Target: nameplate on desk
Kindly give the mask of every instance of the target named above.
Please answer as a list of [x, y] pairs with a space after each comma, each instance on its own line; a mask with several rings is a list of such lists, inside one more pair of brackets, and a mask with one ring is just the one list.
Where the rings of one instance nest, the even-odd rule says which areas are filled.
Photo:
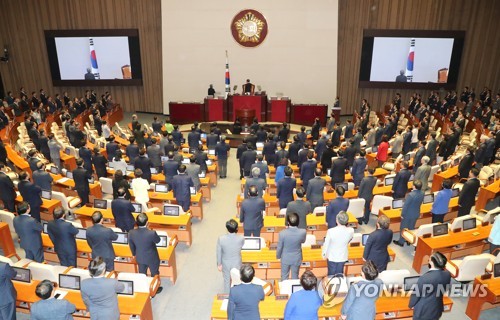
[[396, 316], [396, 313], [394, 312], [388, 312], [384, 313], [384, 319], [388, 319], [397, 317]]
[[346, 264], [354, 264], [354, 260], [350, 259], [346, 261]]
[[229, 297], [229, 295], [227, 294], [217, 294], [217, 300], [221, 300], [228, 299]]
[[483, 221], [481, 225], [484, 227], [485, 226], [487, 226], [491, 223], [488, 221]]
[[285, 218], [285, 214], [279, 214], [278, 213], [277, 218]]
[[358, 242], [353, 242], [355, 243], [350, 243], [350, 247], [359, 247], [360, 245], [360, 243]]
[[321, 249], [321, 245], [317, 244], [312, 244], [311, 247], [311, 249]]
[[179, 225], [178, 230], [186, 230], [186, 226], [180, 226]]
[[323, 212], [320, 212], [316, 213], [316, 216], [321, 217], [319, 216], [323, 216], [326, 214]]
[[492, 275], [490, 274], [484, 274], [482, 275], [481, 276], [481, 280], [487, 280], [492, 278]]
[[285, 294], [278, 294], [280, 295], [275, 295], [275, 299], [278, 300], [288, 300], [289, 298], [289, 296]]
[[160, 262], [160, 266], [161, 265], [169, 266], [169, 264], [168, 260], [161, 260]]
[[269, 266], [269, 264], [267, 263], [258, 263], [258, 268], [268, 268]]
[[266, 232], [274, 232], [275, 230], [275, 228], [273, 227], [267, 227], [266, 230]]
[[311, 263], [309, 262], [302, 262], [301, 265], [303, 267], [310, 267], [311, 265]]
[[459, 228], [456, 228], [452, 230], [454, 233], [457, 233], [461, 231], [463, 229]]
[[422, 238], [426, 239], [424, 238], [429, 238], [433, 235], [429, 233], [425, 233], [427, 234], [423, 234], [422, 237]]
[[307, 229], [310, 230], [317, 230], [317, 226], [307, 226]]

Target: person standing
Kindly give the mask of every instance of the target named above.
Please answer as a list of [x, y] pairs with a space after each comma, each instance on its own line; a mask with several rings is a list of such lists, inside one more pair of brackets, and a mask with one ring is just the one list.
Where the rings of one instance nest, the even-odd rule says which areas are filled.
[[0, 190], [3, 190], [0, 193], [0, 199], [4, 203], [4, 208], [13, 213], [15, 212], [15, 199], [17, 195], [15, 189], [13, 182], [7, 174], [6, 175], [8, 167], [6, 167], [4, 163], [0, 162]]
[[303, 187], [296, 188], [296, 193], [297, 199], [294, 201], [288, 203], [286, 211], [287, 216], [293, 213], [297, 214], [299, 218], [298, 228], [306, 230], [307, 226], [307, 215], [312, 212], [311, 205], [309, 201], [305, 201], [303, 200], [305, 192]]
[[289, 274], [291, 270], [291, 279], [298, 279], [299, 269], [302, 262], [302, 243], [304, 243], [306, 239], [306, 230], [298, 227], [300, 220], [298, 214], [291, 212], [293, 213], [288, 214], [286, 219], [288, 227], [279, 233], [279, 237], [276, 254], [276, 258], [281, 260], [281, 281], [289, 279]]
[[364, 261], [372, 260], [379, 272], [385, 271], [387, 269], [387, 265], [390, 260], [388, 249], [393, 237], [393, 231], [389, 229], [390, 221], [388, 217], [384, 215], [380, 215], [377, 220], [376, 227], [377, 229], [370, 234], [367, 240], [364, 248], [363, 257]]
[[362, 226], [363, 223], [368, 224], [370, 217], [370, 212], [371, 202], [373, 198], [373, 190], [377, 183], [377, 178], [373, 175], [376, 169], [370, 168], [368, 170], [368, 176], [364, 177], [361, 182], [358, 193], [358, 198], [366, 200], [365, 201], [364, 215], [363, 219], [360, 219], [359, 222]]
[[28, 203], [31, 209], [30, 210], [31, 216], [39, 222], [41, 221], [40, 214], [40, 209], [43, 202], [41, 198], [41, 193], [42, 189], [38, 186], [30, 182], [29, 175], [27, 172], [23, 171], [19, 174], [19, 182], [17, 187], [24, 201]]
[[[94, 166], [98, 178], [104, 177], [105, 179], [107, 176], [107, 171], [108, 159], [102, 155], [99, 148], [95, 147], [93, 150], [92, 162]], [[115, 156], [116, 158], [116, 153], [121, 151], [118, 148], [112, 156], [108, 155], [108, 158], [110, 158], [112, 162]], [[92, 174], [92, 170], [86, 169], [90, 174]]]
[[240, 269], [240, 276], [242, 283], [231, 288], [229, 295], [227, 314], [229, 320], [260, 320], [259, 304], [265, 297], [264, 291], [261, 285], [252, 284], [255, 272], [254, 268], [249, 264], [243, 264]]
[[314, 156], [314, 151], [309, 151], [307, 155], [307, 161], [301, 164], [300, 171], [302, 183], [302, 184], [305, 190], [307, 190], [307, 187], [310, 179], [314, 178], [314, 173], [317, 166], [316, 160], [312, 157]]
[[227, 145], [225, 141], [226, 137], [225, 135], [221, 135], [221, 140], [217, 144], [215, 148], [215, 154], [217, 158], [219, 170], [219, 177], [223, 179], [227, 177], [227, 165], [228, 153], [230, 149], [229, 145]]
[[265, 179], [259, 178], [260, 174], [260, 169], [256, 167], [253, 167], [251, 171], [251, 177], [247, 177], [245, 182], [244, 193], [244, 197], [247, 198], [249, 197], [248, 191], [250, 186], [254, 186], [257, 187], [258, 191], [258, 197], [263, 197], [263, 193], [264, 193], [267, 187], [267, 184]]
[[243, 224], [244, 232], [244, 236], [247, 237], [249, 236], [260, 237], [261, 229], [263, 226], [263, 213], [265, 210], [265, 203], [263, 199], [258, 196], [258, 188], [252, 185], [249, 189], [249, 193], [250, 197], [248, 199], [244, 199], [241, 205], [239, 218], [241, 223]]
[[402, 168], [396, 175], [393, 182], [392, 188], [393, 198], [396, 199], [403, 198], [405, 197], [408, 190], [408, 183], [411, 176], [411, 173], [409, 169], [408, 170], [409, 165], [407, 161], [403, 161], [402, 164]]
[[336, 193], [338, 198], [332, 199], [326, 209], [326, 221], [329, 229], [335, 227], [337, 224], [337, 215], [342, 211], [346, 212], [348, 208], [349, 204], [349, 199], [344, 199], [345, 190], [342, 186], [338, 186], [334, 189]]
[[[180, 165], [174, 158], [174, 152], [170, 151], [167, 155], [167, 159], [163, 164], [163, 171], [165, 175], [167, 185], [171, 185], [172, 184], [174, 176], [178, 175], [178, 170]], [[190, 160], [191, 162], [193, 158], [194, 159], [193, 163], [195, 163], [195, 159], [196, 160], [194, 155], [190, 156]]]
[[304, 272], [300, 278], [300, 283], [303, 289], [293, 293], [288, 300], [285, 309], [284, 318], [288, 320], [313, 320], [318, 319], [318, 310], [323, 303], [316, 290], [317, 284], [317, 277], [310, 271], [308, 270]]
[[190, 158], [190, 162], [186, 167], [186, 171], [187, 175], [191, 178], [192, 181], [196, 191], [200, 190], [201, 186], [200, 177], [199, 178], [200, 170], [200, 165], [196, 164], [195, 160], [196, 160], [192, 155]]
[[141, 169], [135, 169], [134, 173], [135, 177], [131, 183], [131, 187], [134, 194], [134, 198], [135, 202], [141, 204], [142, 208], [142, 212], [146, 212], [148, 206], [149, 198], [149, 194], [148, 189], [149, 191], [150, 186], [147, 180], [143, 178], [142, 179], [143, 173]]
[[470, 214], [471, 209], [475, 203], [475, 198], [480, 186], [480, 182], [478, 178], [479, 172], [478, 168], [471, 168], [469, 176], [469, 180], [463, 184], [463, 186], [459, 196], [458, 203], [459, 204], [458, 217]]
[[38, 301], [32, 304], [30, 310], [30, 315], [32, 320], [73, 320], [72, 314], [77, 310], [74, 304], [65, 299], [57, 299], [52, 296], [54, 285], [50, 280], [43, 280], [36, 286], [35, 293], [41, 300]]
[[428, 164], [430, 160], [428, 156], [423, 156], [421, 160], [421, 166], [419, 166], [415, 173], [414, 180], [420, 180], [422, 184], [422, 190], [425, 194], [425, 191], [429, 189], [428, 182], [431, 170], [431, 166]]
[[115, 253], [113, 248], [112, 241], [116, 240], [118, 236], [114, 231], [109, 228], [107, 228], [102, 224], [103, 220], [103, 216], [101, 212], [95, 211], [92, 215], [93, 226], [87, 228], [86, 235], [86, 239], [89, 245], [92, 250], [92, 258], [95, 259], [100, 256], [106, 263], [106, 271], [110, 272], [114, 270], [114, 265]]
[[343, 151], [339, 149], [338, 154], [338, 158], [333, 160], [331, 169], [330, 174], [332, 187], [336, 183], [340, 183], [344, 182], [345, 178], [346, 169], [348, 169], [347, 160], [343, 157], [344, 155]]
[[354, 161], [351, 172], [352, 178], [353, 176], [353, 181], [355, 186], [359, 186], [365, 174], [365, 169], [367, 165], [367, 160], [365, 157], [366, 153], [364, 150], [360, 150], [362, 151], [359, 151], [359, 157], [357, 157]]
[[289, 202], [293, 201], [293, 191], [296, 187], [296, 182], [295, 178], [292, 178], [293, 170], [287, 165], [284, 170], [284, 177], [276, 182], [277, 190], [277, 197], [279, 201], [279, 205], [280, 209], [286, 208]]
[[181, 165], [178, 170], [179, 174], [173, 177], [172, 186], [173, 193], [178, 205], [182, 207], [184, 211], [188, 211], [190, 207], [191, 199], [191, 195], [190, 188], [194, 186], [192, 179], [186, 173], [186, 165]]
[[106, 264], [100, 256], [90, 261], [88, 268], [91, 279], [84, 279], [81, 283], [81, 295], [83, 300], [92, 320], [108, 319], [111, 320], [119, 320], [120, 314], [118, 303], [117, 294], [118, 293], [124, 290], [124, 284], [113, 278], [109, 278], [105, 277], [106, 268]]
[[461, 179], [467, 179], [469, 176], [470, 171], [472, 168], [474, 161], [474, 147], [470, 146], [467, 149], [467, 154], [461, 158], [458, 168], [459, 175]]
[[0, 319], [5, 320], [16, 320], [16, 306], [17, 292], [13, 285], [12, 280], [16, 277], [17, 273], [9, 264], [0, 261], [0, 290], [2, 299], [0, 299]]
[[131, 165], [135, 165], [135, 159], [140, 156], [139, 155], [140, 153], [138, 145], [135, 143], [135, 139], [134, 137], [130, 137], [129, 140], [129, 145], [126, 146], [125, 153], [128, 158], [129, 158], [129, 162]]
[[133, 205], [129, 200], [125, 198], [126, 192], [124, 188], [119, 188], [117, 191], [117, 199], [112, 200], [111, 204], [111, 208], [115, 223], [116, 227], [121, 229], [124, 232], [128, 232], [134, 228], [135, 220], [132, 214], [135, 210]]
[[151, 160], [153, 167], [157, 169], [157, 172], [161, 172], [162, 166], [161, 159], [161, 155], [163, 155], [164, 154], [162, 150], [160, 150], [160, 146], [157, 143], [156, 137], [151, 139], [152, 144], [151, 145], [147, 147], [147, 154], [149, 159]]
[[143, 148], [139, 150], [139, 155], [136, 159], [135, 157], [134, 166], [135, 170], [140, 169], [142, 174], [141, 173], [142, 178], [147, 180], [148, 183], [151, 183], [151, 171], [152, 163], [150, 159], [146, 157], [146, 150], [147, 149]]
[[261, 154], [256, 156], [258, 157], [257, 158], [255, 163], [251, 165], [251, 170], [253, 170], [253, 168], [259, 168], [260, 172], [259, 178], [266, 180], [269, 173], [269, 169], [267, 164], [264, 160], [263, 162], [263, 155]]
[[82, 205], [89, 203], [89, 196], [90, 190], [89, 181], [92, 177], [92, 173], [88, 171], [83, 168], [83, 159], [77, 159], [76, 162], [77, 168], [73, 170], [73, 179], [75, 183], [75, 188], [79, 197], [81, 200]]
[[420, 189], [422, 189], [422, 182], [419, 180], [415, 180], [413, 184], [413, 190], [406, 197], [402, 209], [401, 214], [400, 233], [400, 237], [398, 240], [394, 240], [393, 243], [402, 247], [406, 241], [402, 236], [402, 232], [404, 229], [413, 230], [415, 229], [415, 225], [417, 220], [420, 216], [420, 209], [424, 196], [424, 192]]
[[449, 204], [452, 194], [451, 188], [453, 184], [451, 180], [447, 179], [443, 181], [442, 190], [437, 193], [434, 200], [432, 204], [431, 212], [432, 216], [432, 223], [436, 223], [438, 222], [443, 223], [445, 215], [449, 212]]
[[39, 161], [37, 164], [38, 170], [36, 170], [33, 174], [33, 183], [38, 186], [43, 190], [52, 190], [52, 185], [53, 179], [51, 175], [47, 172], [45, 170], [45, 166], [43, 162]]
[[431, 134], [431, 140], [427, 143], [426, 150], [426, 154], [424, 154], [430, 158], [430, 164], [432, 165], [436, 162], [437, 156], [438, 141], [436, 139], [436, 134], [435, 132]]
[[388, 157], [388, 150], [389, 146], [388, 139], [387, 135], [384, 134], [382, 137], [381, 142], [378, 147], [376, 158], [378, 162], [378, 166], [381, 167], [383, 163], [385, 163], [387, 161]]
[[75, 237], [78, 233], [78, 229], [74, 227], [71, 223], [64, 220], [65, 216], [65, 213], [62, 207], [57, 207], [53, 213], [54, 220], [48, 222], [47, 232], [54, 246], [55, 251], [62, 266], [72, 267], [76, 267], [77, 254]]
[[327, 259], [328, 271], [328, 275], [335, 276], [335, 275], [344, 273], [344, 266], [348, 259], [348, 246], [353, 237], [354, 233], [353, 228], [347, 226], [349, 217], [345, 211], [340, 211], [336, 218], [337, 226], [328, 229], [322, 251], [322, 255], [324, 259]]
[[41, 224], [30, 215], [30, 208], [27, 202], [23, 202], [18, 205], [17, 210], [18, 216], [14, 217], [13, 223], [15, 231], [20, 239], [20, 246], [24, 249], [26, 258], [41, 263], [44, 261], [43, 249], [41, 235], [43, 228]]
[[244, 243], [244, 238], [240, 235], [237, 234], [238, 228], [238, 223], [233, 219], [226, 222], [226, 227], [228, 234], [219, 237], [217, 243], [216, 255], [217, 265], [219, 272], [222, 272], [224, 281], [224, 292], [230, 292], [230, 270], [234, 268], [240, 269], [242, 263], [241, 250]]
[[314, 174], [314, 178], [309, 180], [309, 183], [307, 187], [306, 197], [310, 203], [312, 212], [316, 207], [320, 207], [324, 206], [324, 191], [326, 184], [326, 180], [321, 178], [322, 172], [320, 168], [316, 168]]
[[500, 252], [500, 220], [499, 215], [496, 215], [494, 222], [489, 235], [488, 240], [490, 246], [489, 251], [490, 254], [497, 256]]

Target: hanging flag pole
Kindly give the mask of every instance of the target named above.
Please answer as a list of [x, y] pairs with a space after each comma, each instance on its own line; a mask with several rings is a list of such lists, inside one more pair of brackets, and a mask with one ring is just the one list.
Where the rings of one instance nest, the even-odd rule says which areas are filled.
[[413, 78], [414, 57], [415, 43], [415, 38], [412, 38], [411, 40], [408, 58], [407, 62], [406, 71], [407, 82], [412, 82]]
[[93, 75], [94, 73], [95, 79], [100, 79], [100, 75], [99, 72], [98, 67], [95, 50], [94, 47], [93, 38], [89, 38], [90, 57], [91, 65], [91, 71]]
[[228, 58], [228, 52], [227, 50], [225, 51], [226, 57], [226, 61], [225, 78], [225, 92], [226, 98], [231, 93], [230, 84], [230, 76]]

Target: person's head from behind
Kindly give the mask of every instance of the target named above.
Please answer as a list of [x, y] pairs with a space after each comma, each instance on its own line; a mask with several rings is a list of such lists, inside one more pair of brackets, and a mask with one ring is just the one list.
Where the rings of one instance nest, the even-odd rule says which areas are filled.
[[186, 166], [183, 164], [179, 166], [178, 170], [180, 174], [184, 174], [186, 170]]
[[229, 233], [236, 233], [238, 230], [238, 223], [233, 219], [231, 219], [226, 222], [226, 228]]
[[314, 173], [316, 177], [320, 177], [322, 174], [322, 170], [320, 168], [316, 168]]
[[345, 191], [344, 187], [343, 187], [339, 185], [339, 187], [338, 185], [335, 189], [335, 193], [336, 191], [337, 196], [342, 197], [344, 196], [345, 192]]
[[285, 176], [290, 177], [291, 177], [291, 176], [293, 173], [293, 169], [291, 167], [287, 166], [286, 168], [285, 166], [284, 172]]
[[134, 172], [135, 178], [141, 178], [143, 174], [142, 170], [138, 168], [137, 170], [136, 168]]
[[98, 224], [102, 222], [103, 216], [101, 212], [97, 211], [95, 211], [92, 215], [92, 221], [94, 225]]
[[291, 212], [293, 213], [289, 213], [286, 218], [289, 226], [293, 227], [297, 227], [299, 224], [299, 219], [300, 219], [297, 213]]
[[376, 279], [378, 275], [378, 271], [376, 266], [373, 261], [369, 260], [366, 260], [361, 269], [362, 275], [365, 279], [370, 281]]
[[256, 167], [253, 167], [251, 171], [253, 179], [254, 178], [258, 178], [260, 174], [261, 170], [260, 172], [260, 168]]
[[243, 264], [240, 269], [240, 277], [241, 281], [245, 283], [249, 283], [253, 280], [255, 272], [254, 268], [249, 264]]
[[344, 211], [340, 211], [336, 218], [338, 226], [339, 225], [346, 226], [348, 222], [349, 219], [347, 213]]
[[120, 187], [117, 191], [117, 194], [119, 198], [121, 198], [125, 197], [126, 191], [124, 187]]
[[377, 226], [381, 229], [388, 229], [390, 225], [390, 221], [388, 217], [384, 215], [380, 215], [377, 220]]
[[145, 227], [147, 225], [148, 221], [148, 216], [144, 213], [140, 213], [136, 218], [136, 223], [138, 227]]
[[17, 211], [18, 215], [23, 215], [21, 214], [29, 213], [30, 209], [29, 205], [26, 201], [22, 201], [17, 207]]
[[250, 197], [256, 197], [258, 194], [258, 189], [255, 185], [251, 185], [253, 186], [250, 186], [248, 192]]
[[367, 171], [368, 171], [369, 175], [373, 176], [375, 172], [375, 168], [371, 167], [369, 167]]
[[431, 268], [444, 269], [447, 263], [447, 259], [443, 254], [439, 252], [435, 252], [435, 253], [431, 255], [430, 259], [429, 264]]
[[297, 198], [301, 199], [305, 196], [305, 192], [306, 193], [304, 188], [302, 187], [298, 187], [297, 186], [296, 191]]
[[313, 272], [309, 270], [308, 270], [304, 272], [300, 278], [300, 283], [304, 290], [309, 291], [310, 291], [316, 288], [317, 284], [317, 279]]
[[445, 179], [442, 184], [443, 189], [451, 189], [453, 185], [453, 181], [450, 179]]
[[64, 218], [65, 214], [65, 212], [63, 208], [59, 206], [60, 207], [55, 208], [53, 212], [53, 216], [54, 220], [61, 219], [59, 218]]
[[106, 264], [104, 260], [100, 257], [99, 256], [90, 261], [90, 262], [88, 266], [89, 274], [93, 277], [98, 277], [103, 276], [106, 270]]
[[43, 300], [45, 300], [51, 297], [52, 295], [53, 289], [53, 285], [51, 281], [49, 280], [42, 280], [36, 287], [35, 292], [36, 296]]
[[415, 190], [421, 190], [423, 185], [421, 180], [417, 180], [415, 181], [414, 181], [413, 185]]
[[473, 167], [470, 171], [470, 175], [469, 173], [470, 178], [477, 178], [480, 172], [478, 169], [474, 167], [474, 169]]
[[423, 156], [421, 162], [423, 165], [427, 165], [430, 161], [430, 158], [427, 156]]

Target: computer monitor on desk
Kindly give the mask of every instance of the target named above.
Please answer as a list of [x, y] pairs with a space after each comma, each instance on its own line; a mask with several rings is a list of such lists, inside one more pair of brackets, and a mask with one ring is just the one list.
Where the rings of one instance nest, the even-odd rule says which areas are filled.
[[261, 250], [261, 241], [260, 237], [245, 237], [244, 244], [242, 248], [242, 250]]
[[133, 214], [134, 213], [141, 213], [142, 211], [142, 204], [136, 203], [132, 203], [132, 204], [134, 208]]
[[160, 242], [156, 244], [156, 247], [167, 247], [168, 245], [168, 237], [165, 235], [161, 235], [159, 236], [160, 238]]
[[67, 171], [66, 174], [66, 178], [71, 179], [73, 179], [73, 175], [71, 171]]
[[408, 153], [404, 155], [403, 160], [406, 161], [410, 161], [411, 155]]
[[362, 237], [362, 246], [365, 246], [370, 235], [371, 234], [363, 234]]
[[128, 244], [128, 233], [124, 232], [115, 232], [118, 236], [119, 237], [115, 240], [113, 240], [113, 243], [120, 244]]
[[476, 218], [471, 218], [469, 219], [463, 220], [463, 226], [462, 230], [465, 231], [476, 228]]
[[417, 284], [420, 277], [421, 276], [413, 276], [411, 277], [405, 277], [404, 280], [404, 291], [408, 292], [416, 289]]
[[179, 216], [180, 214], [180, 207], [175, 205], [164, 205], [163, 212], [164, 215], [167, 216]]
[[116, 293], [126, 295], [134, 295], [134, 285], [133, 281], [125, 280], [119, 280], [117, 281], [121, 283], [124, 285], [124, 289], [121, 291]]
[[199, 178], [205, 178], [206, 176], [206, 172], [204, 171], [200, 171], [199, 175], [198, 173]]
[[13, 280], [21, 282], [30, 283], [31, 279], [31, 271], [30, 269], [12, 266], [12, 269], [16, 271], [17, 273], [14, 279]]
[[82, 228], [77, 228], [78, 232], [76, 236], [75, 237], [76, 239], [80, 239], [85, 240], [86, 238], [86, 229]]
[[425, 204], [434, 202], [434, 194], [428, 194], [424, 195], [423, 203]]
[[303, 289], [302, 285], [298, 284], [300, 285], [292, 285], [291, 288], [291, 292], [292, 294], [299, 291], [303, 290]]
[[455, 189], [452, 189], [452, 196], [451, 196], [452, 198], [457, 197], [459, 196], [460, 192], [461, 191], [457, 188], [453, 188]]
[[103, 209], [107, 209], [107, 200], [101, 199], [94, 199], [94, 208]]
[[41, 198], [48, 200], [51, 200], [52, 196], [52, 191], [50, 190], [42, 190], [41, 193]]
[[336, 190], [339, 186], [343, 187], [344, 191], [347, 191], [348, 189], [348, 183], [335, 183], [335, 188]]
[[448, 224], [446, 223], [442, 224], [440, 224], [433, 226], [433, 236], [439, 236], [448, 234]]
[[405, 200], [406, 199], [402, 198], [400, 199], [394, 199], [392, 202], [392, 208], [394, 209], [398, 209], [403, 207]]
[[48, 227], [48, 223], [46, 222], [42, 222], [43, 232], [43, 233], [47, 234], [48, 233], [47, 229]]
[[386, 177], [384, 183], [385, 186], [392, 186], [394, 182], [394, 177]]
[[215, 156], [215, 149], [209, 149], [208, 151], [208, 155], [212, 155]]
[[54, 166], [51, 166], [50, 168], [50, 172], [55, 175], [59, 174], [59, 170], [58, 167]]
[[160, 193], [167, 193], [168, 191], [168, 186], [165, 184], [155, 184], [155, 192]]
[[80, 276], [63, 274], [59, 274], [59, 287], [63, 289], [76, 290], [80, 290]]
[[130, 165], [130, 164], [126, 166], [126, 171], [129, 172], [134, 172], [135, 168], [134, 165]]

